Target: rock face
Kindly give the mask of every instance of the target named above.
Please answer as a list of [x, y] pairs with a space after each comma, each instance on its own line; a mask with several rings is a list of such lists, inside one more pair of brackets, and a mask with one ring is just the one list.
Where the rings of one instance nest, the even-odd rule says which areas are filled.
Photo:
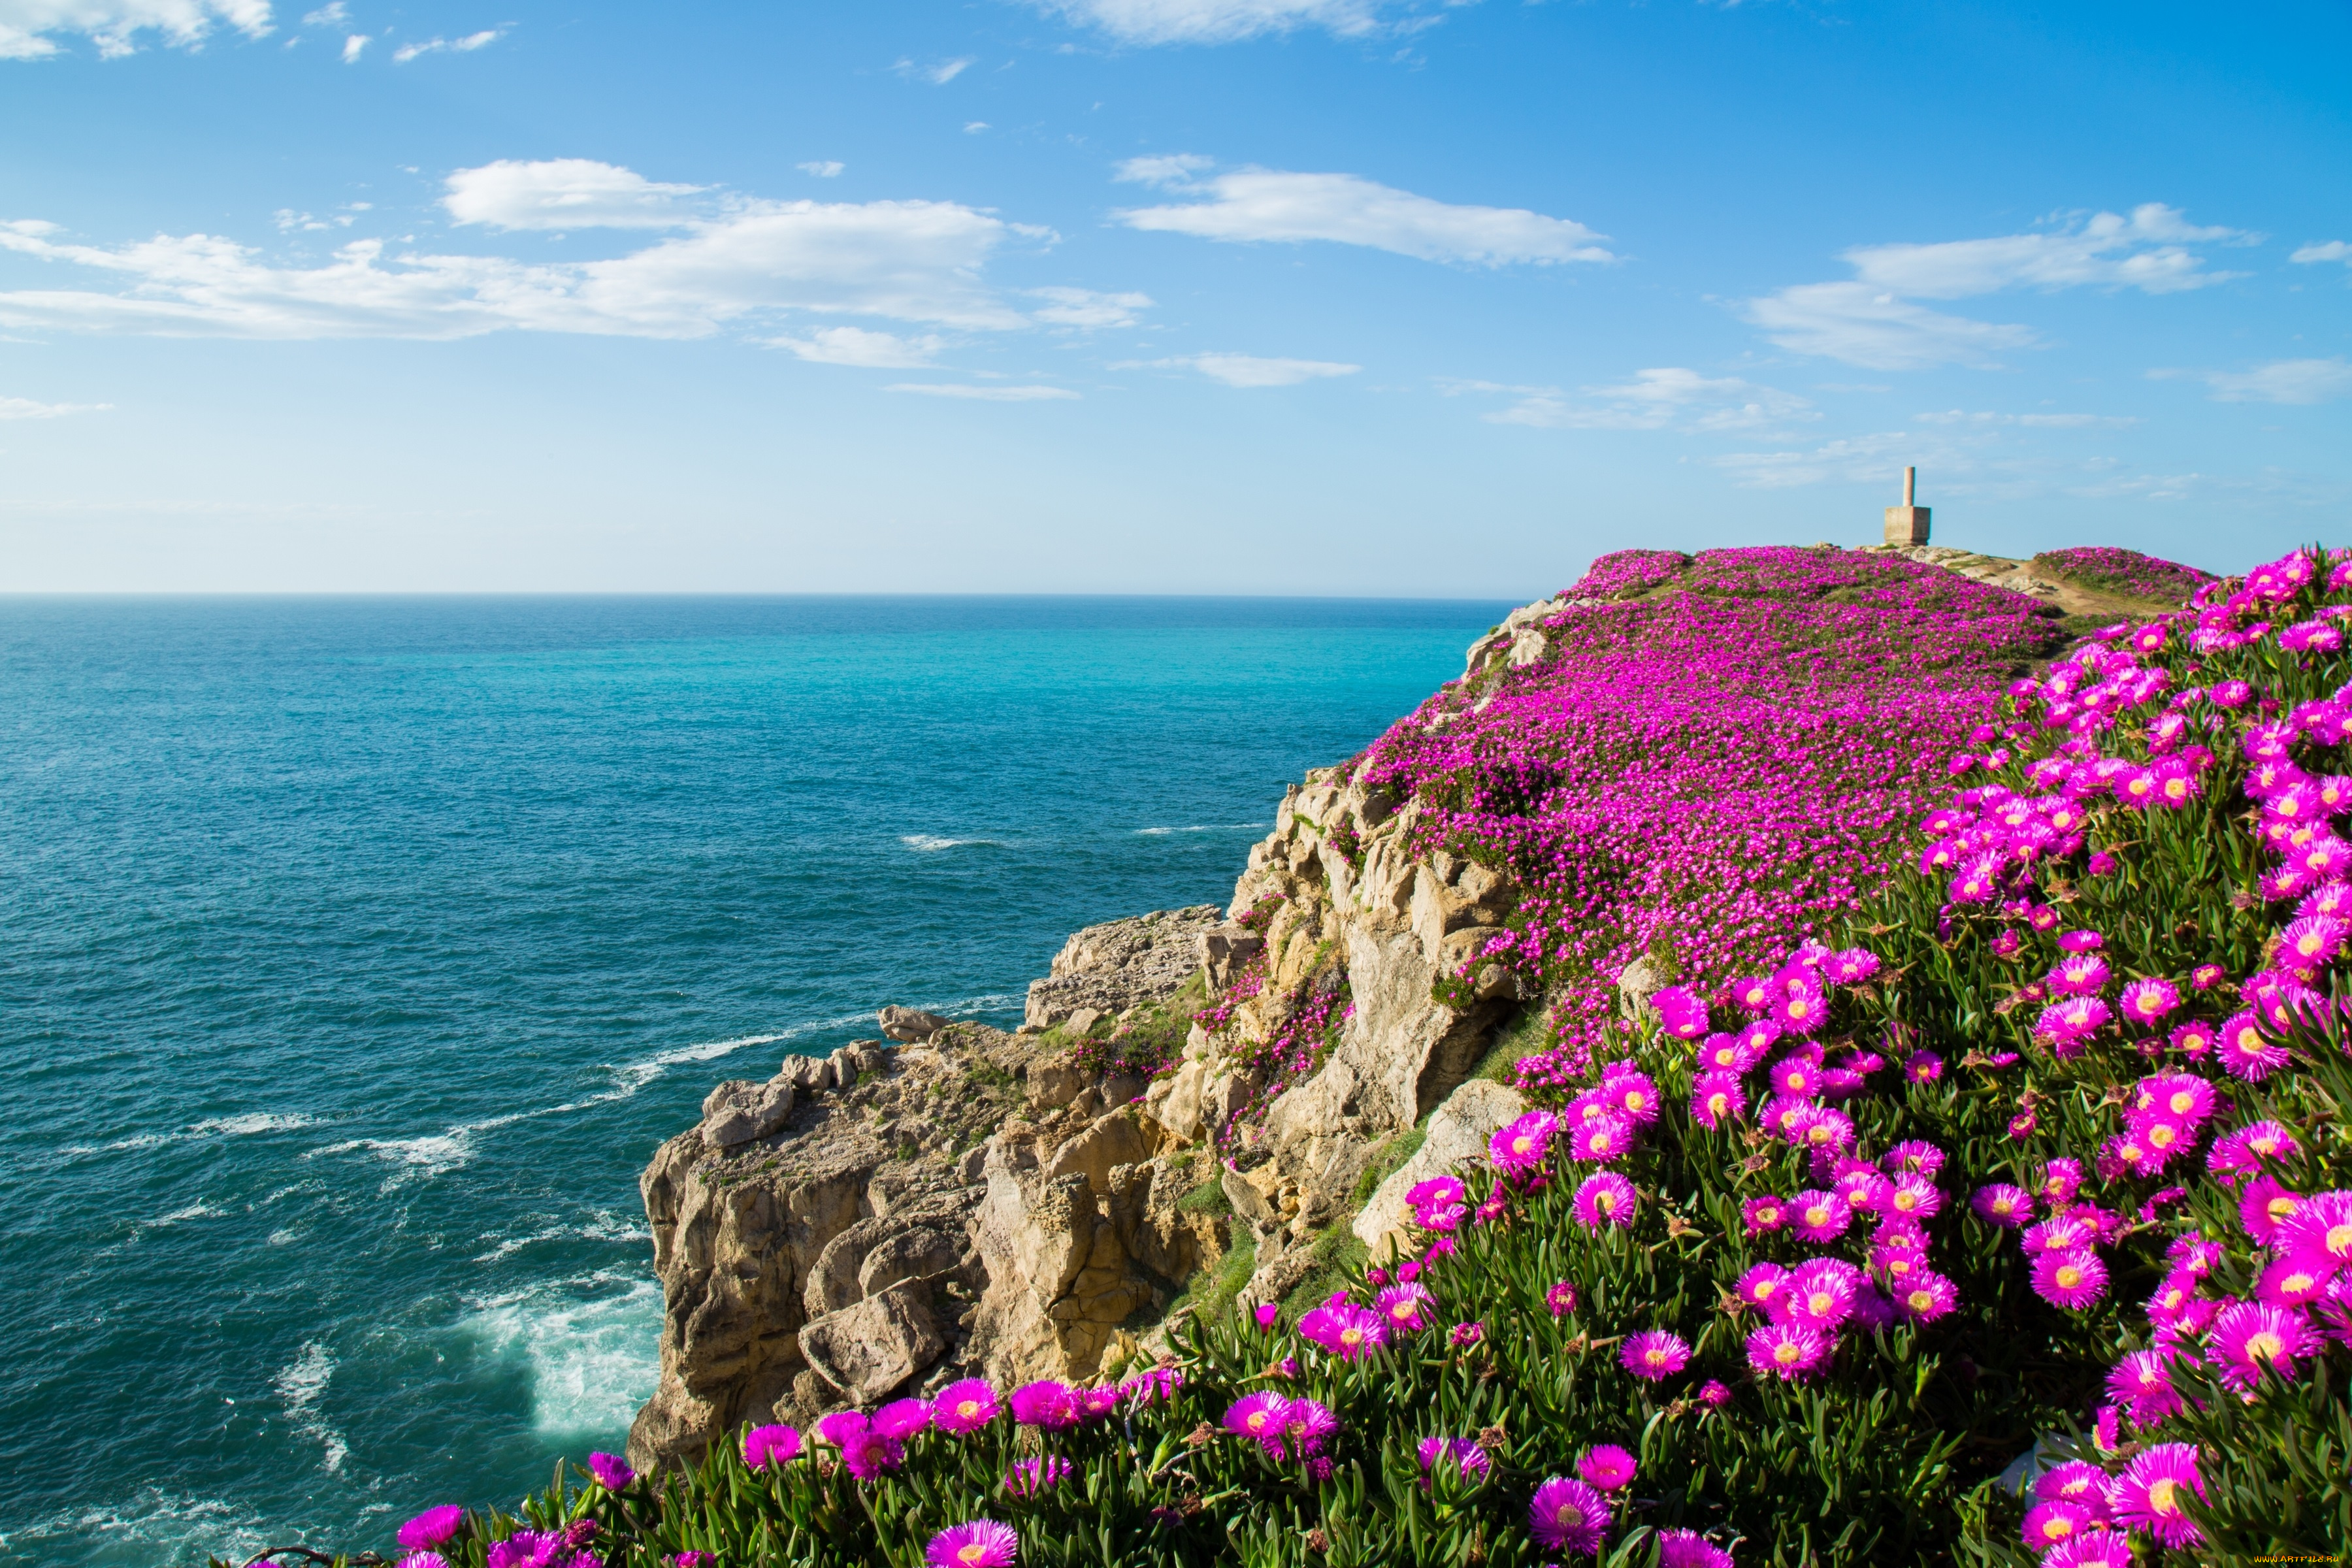
[[1062, 1022], [1082, 1008], [1107, 1016], [1171, 993], [1181, 985], [1201, 963], [1196, 948], [1196, 933], [1219, 923], [1215, 906], [1204, 905], [1150, 914], [1085, 928], [1073, 934], [1052, 961], [1048, 977], [1031, 983], [1024, 1023], [1042, 1029]]
[[1473, 1080], [1459, 1087], [1432, 1116], [1423, 1143], [1405, 1163], [1382, 1182], [1353, 1222], [1352, 1229], [1377, 1261], [1396, 1247], [1410, 1212], [1405, 1194], [1422, 1181], [1451, 1173], [1458, 1175], [1485, 1155], [1491, 1134], [1523, 1113], [1526, 1104], [1519, 1093], [1493, 1081]]

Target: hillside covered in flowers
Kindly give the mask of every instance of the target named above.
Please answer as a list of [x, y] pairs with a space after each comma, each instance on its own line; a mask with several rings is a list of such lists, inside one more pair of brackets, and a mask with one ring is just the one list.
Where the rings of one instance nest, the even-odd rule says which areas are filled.
[[[2352, 1052], [2350, 810], [2352, 560], [2314, 549], [2194, 591], [2192, 603], [2084, 629], [2006, 594], [1843, 552], [1737, 552], [1604, 559], [1549, 620], [1543, 658], [1489, 667], [1402, 721], [1354, 765], [1361, 778], [1424, 804], [1417, 832], [1509, 869], [1528, 893], [1478, 961], [1511, 968], [1549, 1008], [1541, 1047], [1517, 1065], [1530, 1106], [1460, 1170], [1414, 1185], [1404, 1256], [1354, 1268], [1320, 1300], [1182, 1319], [1165, 1357], [1140, 1356], [1091, 1382], [959, 1383], [816, 1424], [750, 1427], [693, 1468], [642, 1477], [609, 1455], [509, 1513], [441, 1505], [400, 1530], [402, 1568], [747, 1568], [752, 1564], [1609, 1564], [1612, 1568], [1906, 1563], [2159, 1568], [2336, 1555], [2352, 1539]], [[1638, 963], [1662, 983], [1622, 1016], [1611, 990]]]

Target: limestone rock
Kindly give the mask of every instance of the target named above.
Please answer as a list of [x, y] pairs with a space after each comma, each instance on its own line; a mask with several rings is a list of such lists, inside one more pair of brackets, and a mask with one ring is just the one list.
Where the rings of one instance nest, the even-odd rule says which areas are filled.
[[701, 1136], [713, 1148], [729, 1148], [769, 1136], [788, 1119], [794, 1106], [795, 1090], [792, 1080], [781, 1075], [762, 1084], [739, 1080], [720, 1084], [705, 1100]]
[[1486, 1079], [1474, 1079], [1458, 1087], [1431, 1117], [1423, 1143], [1405, 1163], [1383, 1181], [1353, 1223], [1353, 1229], [1377, 1259], [1402, 1235], [1410, 1209], [1404, 1194], [1421, 1181], [1463, 1170], [1484, 1157], [1492, 1133], [1524, 1112], [1525, 1101], [1517, 1091]]
[[1024, 1022], [1042, 1028], [1058, 1023], [1081, 1007], [1109, 1014], [1165, 996], [1181, 987], [1200, 962], [1194, 950], [1194, 932], [1218, 923], [1219, 914], [1214, 906], [1194, 906], [1090, 926], [1073, 934], [1052, 961], [1049, 975], [1030, 985]]
[[877, 1016], [877, 1026], [887, 1038], [905, 1043], [926, 1042], [940, 1029], [947, 1026], [951, 1021], [940, 1015], [893, 1005], [881, 1008]]
[[856, 1405], [870, 1405], [891, 1395], [935, 1361], [945, 1346], [930, 1308], [927, 1287], [909, 1279], [849, 1307], [807, 1322], [799, 1332], [799, 1345], [809, 1365], [832, 1386]]
[[1207, 967], [1211, 990], [1221, 994], [1230, 984], [1237, 971], [1265, 947], [1265, 938], [1237, 923], [1219, 926], [1199, 932], [1197, 942], [1201, 961]]

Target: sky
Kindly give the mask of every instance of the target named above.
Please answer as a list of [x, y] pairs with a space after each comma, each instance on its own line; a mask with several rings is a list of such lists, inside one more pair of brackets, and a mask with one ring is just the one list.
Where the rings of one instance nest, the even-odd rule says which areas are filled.
[[0, 591], [1114, 592], [1540, 597], [1612, 548], [1873, 542], [1911, 463], [1939, 542], [2003, 554], [2109, 543], [2228, 571], [2342, 530], [2352, 470], [2352, 5], [1742, 0], [989, 0], [619, 6], [511, 0], [0, 0]]

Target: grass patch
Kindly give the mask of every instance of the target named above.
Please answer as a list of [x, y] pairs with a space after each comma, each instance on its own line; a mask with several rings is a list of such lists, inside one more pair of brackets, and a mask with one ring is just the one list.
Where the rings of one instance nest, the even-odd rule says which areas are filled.
[[1352, 1199], [1359, 1209], [1370, 1199], [1381, 1183], [1410, 1161], [1426, 1141], [1426, 1128], [1425, 1124], [1394, 1135], [1375, 1148], [1357, 1182]]
[[1210, 1215], [1231, 1215], [1234, 1211], [1232, 1202], [1223, 1189], [1221, 1176], [1213, 1174], [1179, 1200], [1178, 1208], [1182, 1213]]
[[1344, 1218], [1318, 1234], [1313, 1244], [1313, 1265], [1306, 1276], [1285, 1297], [1282, 1306], [1285, 1317], [1292, 1319], [1328, 1297], [1334, 1290], [1346, 1288], [1369, 1260], [1368, 1250]]
[[1214, 1265], [1195, 1272], [1180, 1296], [1171, 1303], [1167, 1317], [1171, 1319], [1180, 1311], [1188, 1311], [1202, 1322], [1219, 1321], [1230, 1314], [1234, 1302], [1255, 1269], [1256, 1237], [1249, 1226], [1236, 1216], [1229, 1224], [1230, 1248]]

